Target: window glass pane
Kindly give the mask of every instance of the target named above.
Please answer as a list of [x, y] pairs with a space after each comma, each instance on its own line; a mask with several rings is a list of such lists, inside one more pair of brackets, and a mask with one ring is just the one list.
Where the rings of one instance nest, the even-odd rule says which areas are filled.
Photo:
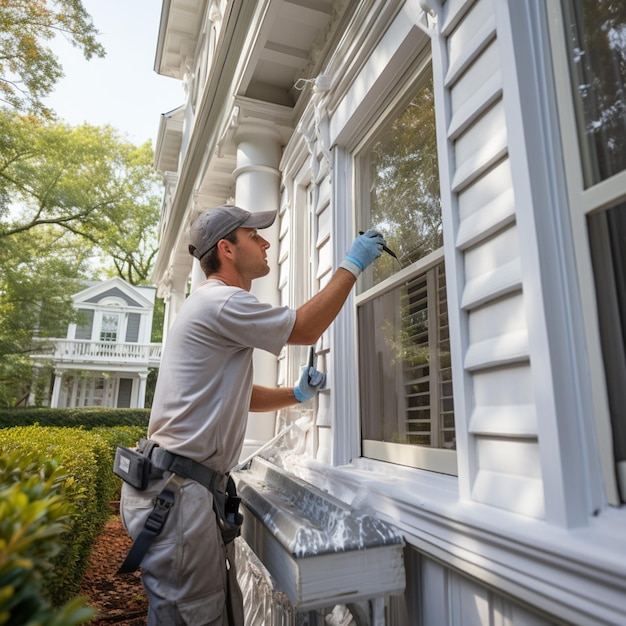
[[586, 188], [626, 169], [626, 3], [621, 0], [562, 0], [574, 103], [576, 114], [585, 186]]
[[407, 266], [441, 247], [443, 243], [434, 111], [434, 97], [432, 78], [423, 85], [408, 106], [379, 137], [368, 153], [365, 159], [369, 167], [369, 214], [362, 217], [365, 227], [374, 228], [384, 235], [388, 245], [399, 257], [400, 264], [386, 254], [373, 265], [373, 284], [377, 284], [403, 267]]
[[78, 309], [78, 314], [77, 325], [75, 335], [75, 339], [80, 340], [91, 340], [94, 314], [93, 310]]
[[451, 449], [455, 449], [454, 415], [452, 401], [452, 385], [444, 266], [441, 262], [434, 267], [416, 276], [406, 283], [367, 302], [359, 308], [359, 325], [361, 352], [360, 365], [362, 420], [362, 435], [364, 439]]
[[598, 312], [604, 364], [612, 425], [614, 453], [617, 462], [626, 462], [626, 387], [623, 382], [626, 378], [626, 202], [615, 207], [589, 216], [588, 223], [598, 306]]
[[103, 314], [102, 319], [100, 337], [100, 341], [116, 342], [119, 323], [119, 314]]
[[106, 387], [104, 378], [96, 378], [93, 382], [93, 387], [91, 390], [91, 397], [88, 402], [87, 400], [85, 405], [92, 406], [103, 406], [103, 402], [105, 394], [105, 387]]

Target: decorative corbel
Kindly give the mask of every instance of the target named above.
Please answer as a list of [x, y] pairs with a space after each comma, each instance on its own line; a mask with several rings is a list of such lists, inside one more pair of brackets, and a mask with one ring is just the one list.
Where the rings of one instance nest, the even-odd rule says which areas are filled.
[[441, 2], [438, 0], [419, 0], [419, 4], [422, 10], [434, 21], [438, 21], [441, 15], [442, 9]]
[[235, 104], [231, 113], [228, 123], [219, 137], [216, 143], [214, 153], [217, 158], [223, 158], [223, 147], [228, 140], [229, 136], [239, 125], [240, 107]]

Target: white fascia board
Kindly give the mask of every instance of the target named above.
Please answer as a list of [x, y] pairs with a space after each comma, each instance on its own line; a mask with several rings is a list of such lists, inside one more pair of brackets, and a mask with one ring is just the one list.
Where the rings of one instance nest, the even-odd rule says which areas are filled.
[[158, 132], [155, 144], [154, 157], [154, 170], [161, 171], [164, 169], [161, 164], [164, 159], [164, 153], [169, 150], [179, 152], [182, 142], [182, 137], [184, 125], [184, 106], [181, 106], [168, 113], [161, 114], [159, 124]]

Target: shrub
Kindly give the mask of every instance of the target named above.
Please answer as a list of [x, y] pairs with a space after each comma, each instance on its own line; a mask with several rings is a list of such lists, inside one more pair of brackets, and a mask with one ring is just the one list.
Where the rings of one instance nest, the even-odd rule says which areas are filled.
[[150, 410], [146, 409], [81, 408], [15, 408], [0, 410], [0, 429], [9, 427], [34, 425], [64, 427], [79, 427], [90, 429], [98, 427], [137, 426], [147, 428]]
[[16, 626], [27, 624], [46, 626], [71, 626], [88, 622], [95, 614], [94, 610], [85, 606], [86, 598], [74, 598], [58, 608], [52, 606], [49, 598], [44, 593], [44, 575], [51, 571], [54, 558], [62, 551], [64, 534], [67, 530], [74, 508], [63, 495], [63, 486], [66, 479], [55, 462], [16, 450], [0, 457], [0, 624], [10, 624]]
[[128, 447], [134, 447], [140, 438], [147, 436], [147, 428], [140, 426], [118, 426], [116, 427], [100, 427], [94, 428], [91, 432], [99, 436], [105, 440], [107, 444], [106, 451], [106, 456], [99, 461], [103, 469], [102, 473], [103, 485], [103, 497], [106, 502], [120, 499], [122, 480], [113, 473], [113, 467], [117, 445], [122, 445]]
[[54, 570], [45, 574], [44, 585], [53, 604], [58, 606], [77, 591], [87, 566], [89, 555], [97, 537], [110, 515], [109, 501], [118, 498], [121, 481], [113, 474], [112, 469], [116, 444], [133, 445], [146, 429], [137, 427], [99, 428], [91, 430], [80, 428], [55, 428], [36, 426], [28, 426], [4, 429], [0, 438], [0, 454], [26, 454], [35, 450], [39, 458], [54, 459], [65, 475], [62, 485], [64, 495], [73, 506], [75, 514], [70, 517], [63, 535], [64, 548], [54, 557]]

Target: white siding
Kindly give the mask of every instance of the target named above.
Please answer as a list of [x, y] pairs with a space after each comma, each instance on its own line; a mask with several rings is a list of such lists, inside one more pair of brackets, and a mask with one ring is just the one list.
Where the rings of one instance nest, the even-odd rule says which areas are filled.
[[538, 446], [533, 390], [530, 381], [530, 361], [527, 320], [525, 313], [519, 233], [515, 223], [515, 201], [510, 164], [507, 153], [508, 133], [502, 96], [501, 61], [496, 35], [493, 2], [480, 0], [465, 14], [453, 10], [461, 3], [451, 4], [447, 50], [448, 66], [441, 69], [445, 75], [444, 88], [449, 98], [448, 126], [437, 130], [446, 137], [440, 145], [449, 146], [451, 189], [448, 205], [454, 214], [447, 217], [456, 227], [453, 236], [455, 253], [464, 272], [454, 276], [460, 301], [449, 306], [459, 306], [462, 337], [462, 368], [465, 372], [465, 410], [469, 418], [466, 439], [468, 466], [459, 468], [469, 493], [463, 494], [475, 501], [534, 517], [544, 516], [544, 497]]

